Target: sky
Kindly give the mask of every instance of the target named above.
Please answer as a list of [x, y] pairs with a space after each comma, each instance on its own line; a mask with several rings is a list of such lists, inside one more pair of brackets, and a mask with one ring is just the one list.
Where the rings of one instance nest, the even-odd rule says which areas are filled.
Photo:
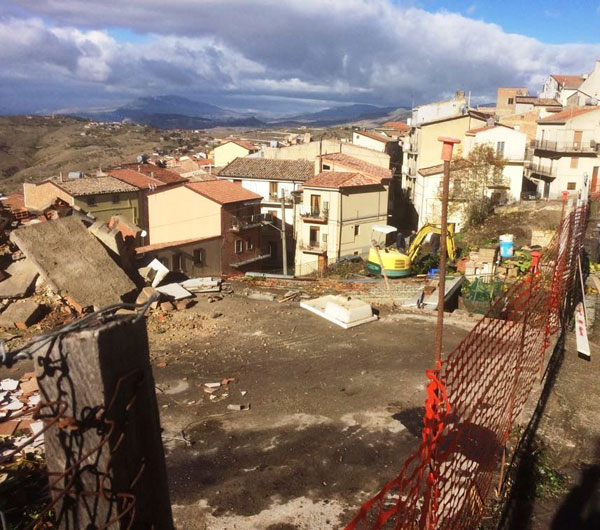
[[600, 55], [600, 0], [545, 1], [335, 0], [2, 0], [0, 8], [0, 113], [71, 111], [112, 108], [140, 96], [175, 94], [241, 111], [271, 114], [317, 110], [332, 106], [355, 103], [408, 107], [453, 96], [456, 90], [470, 91], [474, 102], [493, 102], [497, 86], [525, 86], [537, 94], [549, 73], [579, 74], [591, 71]]

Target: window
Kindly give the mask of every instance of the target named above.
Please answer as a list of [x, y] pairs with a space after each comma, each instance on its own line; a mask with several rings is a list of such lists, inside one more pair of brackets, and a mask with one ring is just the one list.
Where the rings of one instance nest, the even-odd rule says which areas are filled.
[[360, 232], [360, 225], [354, 225], [354, 237], [355, 237], [359, 236]]
[[269, 182], [269, 198], [272, 200], [276, 200], [278, 197], [278, 183], [276, 182]]
[[508, 98], [508, 105], [513, 105], [514, 103], [514, 98]]
[[246, 250], [252, 250], [254, 247], [253, 241], [251, 240], [247, 240], [246, 243]]
[[574, 182], [569, 182], [567, 185], [567, 190], [575, 190], [576, 188], [576, 183]]
[[310, 230], [309, 243], [311, 247], [317, 247], [319, 244], [319, 228], [317, 227], [310, 227]]
[[322, 170], [325, 171], [330, 171], [331, 169], [331, 165], [327, 164], [323, 164], [322, 166]]
[[88, 206], [91, 206], [96, 205], [96, 197], [92, 195], [86, 197], [86, 202]]
[[172, 256], [172, 267], [171, 267], [173, 271], [180, 271], [181, 269], [181, 254], [177, 253]]
[[242, 180], [240, 179], [233, 179], [233, 183], [241, 186], [242, 182]]
[[327, 233], [323, 233], [322, 238], [323, 243], [327, 243], [327, 238], [328, 234]]
[[193, 261], [195, 265], [203, 265], [204, 263], [204, 249], [200, 248], [198, 248], [193, 250]]
[[320, 214], [321, 196], [319, 195], [311, 195], [311, 215], [315, 216], [319, 216]]
[[112, 197], [112, 203], [114, 204], [119, 203], [120, 199], [119, 195], [118, 194], [114, 194]]
[[499, 156], [503, 157], [504, 155], [505, 142], [503, 141], [498, 141], [497, 143], [496, 154]]
[[579, 157], [572, 157], [570, 167], [574, 169], [578, 168]]
[[239, 254], [243, 252], [243, 240], [239, 239], [236, 239], [234, 245], [234, 250], [236, 254]]

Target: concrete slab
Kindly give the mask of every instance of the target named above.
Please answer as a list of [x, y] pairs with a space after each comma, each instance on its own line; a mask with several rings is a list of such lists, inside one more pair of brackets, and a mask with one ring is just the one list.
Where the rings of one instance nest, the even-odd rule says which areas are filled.
[[42, 315], [42, 307], [38, 304], [31, 300], [25, 300], [21, 301], [18, 301], [8, 306], [6, 310], [0, 314], [0, 327], [10, 328], [12, 327], [16, 327], [20, 329], [25, 329], [39, 321]]
[[94, 235], [90, 233], [81, 221], [75, 217], [67, 217], [46, 222], [25, 226], [11, 232], [10, 238], [36, 267], [53, 291], [68, 300], [79, 310], [90, 307], [99, 308], [121, 302], [124, 296], [135, 293], [136, 286], [110, 256], [107, 250]]
[[[465, 280], [465, 276], [461, 275], [451, 279], [446, 278], [445, 287], [445, 292], [444, 301], [447, 302], [456, 292], [460, 287]], [[423, 306], [428, 309], [437, 309], [438, 303], [438, 293], [437, 289], [433, 293], [425, 297], [423, 302]]]
[[156, 291], [162, 294], [169, 299], [175, 301], [184, 299], [193, 296], [189, 291], [177, 283], [173, 283], [157, 287]]
[[377, 320], [377, 316], [373, 315], [372, 308], [369, 304], [361, 300], [338, 295], [328, 295], [322, 297], [300, 303], [301, 307], [310, 311], [328, 320], [345, 329], [348, 329], [359, 325]]
[[36, 280], [38, 276], [38, 272], [34, 264], [29, 259], [24, 259], [11, 264], [6, 270], [8, 278], [0, 283], [0, 298], [22, 298], [27, 296], [33, 291]]

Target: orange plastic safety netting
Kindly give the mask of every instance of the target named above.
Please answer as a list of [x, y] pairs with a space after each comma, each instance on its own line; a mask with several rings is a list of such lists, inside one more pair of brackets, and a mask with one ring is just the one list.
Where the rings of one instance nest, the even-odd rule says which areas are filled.
[[482, 517], [486, 501], [495, 481], [505, 445], [516, 417], [520, 414], [536, 380], [541, 376], [551, 335], [562, 326], [568, 292], [572, 290], [587, 223], [587, 206], [579, 206], [564, 216], [554, 237], [543, 254], [532, 253], [533, 264], [528, 274], [513, 285], [496, 303], [452, 352], [444, 356], [440, 365], [427, 371], [428, 383], [422, 439], [417, 452], [407, 459], [398, 476], [384, 487], [376, 496], [364, 504], [346, 530], [378, 529], [474, 529]]

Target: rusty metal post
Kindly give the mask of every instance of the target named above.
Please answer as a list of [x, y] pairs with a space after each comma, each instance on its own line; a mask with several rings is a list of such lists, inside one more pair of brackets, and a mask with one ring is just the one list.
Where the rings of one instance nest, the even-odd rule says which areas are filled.
[[440, 275], [438, 288], [437, 324], [434, 351], [435, 369], [439, 369], [441, 361], [441, 355], [443, 335], [444, 303], [445, 295], [445, 280], [447, 257], [447, 231], [448, 223], [447, 219], [448, 215], [449, 184], [450, 174], [450, 165], [452, 154], [454, 144], [461, 143], [458, 139], [446, 137], [439, 137], [438, 140], [443, 142], [442, 155], [441, 155], [444, 165], [444, 170], [442, 194], [440, 257]]

